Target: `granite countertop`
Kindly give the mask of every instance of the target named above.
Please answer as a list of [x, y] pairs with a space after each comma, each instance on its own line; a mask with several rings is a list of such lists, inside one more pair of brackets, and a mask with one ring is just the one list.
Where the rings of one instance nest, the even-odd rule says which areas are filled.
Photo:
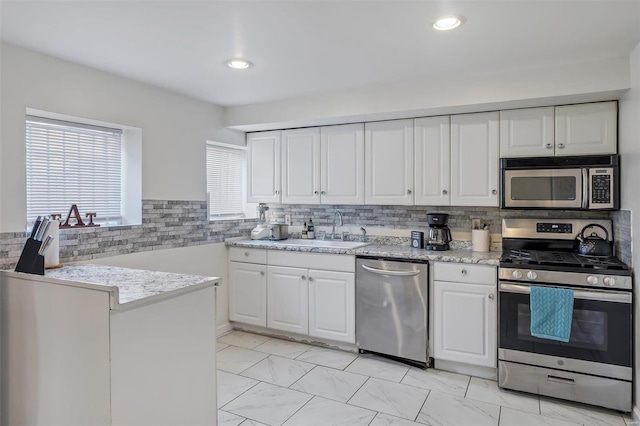
[[213, 285], [218, 282], [220, 278], [202, 276], [171, 273], [116, 267], [93, 264], [70, 264], [58, 269], [45, 270], [45, 278], [67, 281], [93, 288], [108, 287], [106, 290], [111, 292], [113, 301], [112, 308], [127, 307], [152, 301], [165, 297]]
[[286, 246], [278, 245], [276, 241], [260, 240], [237, 240], [225, 242], [228, 247], [262, 248], [263, 249], [318, 253], [340, 254], [387, 257], [393, 258], [426, 260], [447, 262], [468, 263], [491, 265], [498, 265], [502, 253], [498, 251], [482, 252], [473, 252], [467, 242], [452, 242], [452, 250], [446, 251], [429, 251], [413, 248], [406, 244], [390, 244], [384, 240], [371, 243], [362, 247], [352, 249], [342, 248], [314, 247]]

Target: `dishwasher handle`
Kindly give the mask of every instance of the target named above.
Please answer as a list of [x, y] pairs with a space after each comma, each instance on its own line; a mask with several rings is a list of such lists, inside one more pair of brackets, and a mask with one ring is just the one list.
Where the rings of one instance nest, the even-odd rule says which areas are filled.
[[381, 275], [394, 276], [417, 276], [422, 272], [419, 270], [409, 270], [403, 271], [393, 270], [389, 270], [374, 268], [366, 265], [362, 265], [363, 269], [370, 272]]

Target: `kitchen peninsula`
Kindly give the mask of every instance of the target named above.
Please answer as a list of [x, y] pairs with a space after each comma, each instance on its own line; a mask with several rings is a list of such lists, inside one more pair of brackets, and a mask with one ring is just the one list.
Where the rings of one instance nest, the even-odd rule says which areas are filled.
[[51, 424], [140, 425], [163, 424], [215, 424], [216, 414], [215, 345], [215, 288], [220, 282], [219, 278], [148, 271], [89, 264], [66, 266], [39, 276], [0, 270], [0, 301], [2, 404], [1, 424]]

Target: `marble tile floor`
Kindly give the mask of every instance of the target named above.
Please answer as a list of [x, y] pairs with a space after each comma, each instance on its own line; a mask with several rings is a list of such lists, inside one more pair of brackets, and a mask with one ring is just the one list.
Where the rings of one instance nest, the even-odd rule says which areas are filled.
[[636, 426], [631, 417], [612, 411], [499, 389], [494, 381], [432, 369], [422, 370], [369, 354], [363, 355], [313, 346], [239, 331], [233, 331], [218, 338], [218, 424], [222, 426], [281, 425], [319, 426], [342, 425], [385, 426], [389, 425], [476, 426]]

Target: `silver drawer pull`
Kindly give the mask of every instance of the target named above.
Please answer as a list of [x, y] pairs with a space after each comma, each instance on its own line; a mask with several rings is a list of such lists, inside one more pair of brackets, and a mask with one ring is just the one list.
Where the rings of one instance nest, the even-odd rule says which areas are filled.
[[302, 280], [306, 280], [306, 276], [304, 275], [302, 275], [301, 278]]
[[467, 275], [467, 271], [466, 269], [462, 269], [461, 272], [462, 275]]
[[313, 279], [314, 278], [310, 277], [308, 279], [309, 282], [313, 281]]
[[415, 276], [420, 274], [421, 270], [409, 270], [405, 271], [391, 270], [387, 270], [375, 268], [366, 265], [362, 265], [362, 268], [370, 272], [381, 275], [396, 276]]
[[262, 270], [260, 273], [261, 276], [264, 276], [265, 274], [264, 270], [263, 272]]
[[547, 380], [552, 382], [556, 382], [558, 383], [575, 385], [575, 380], [570, 378], [565, 378], [557, 376], [549, 375], [547, 375]]
[[244, 252], [245, 257], [248, 257], [249, 256], [249, 252]]

